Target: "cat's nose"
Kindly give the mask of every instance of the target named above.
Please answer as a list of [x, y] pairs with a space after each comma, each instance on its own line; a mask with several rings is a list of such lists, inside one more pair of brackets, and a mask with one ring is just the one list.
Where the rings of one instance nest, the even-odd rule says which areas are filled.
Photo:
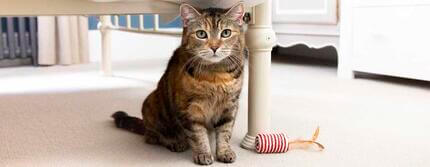
[[219, 47], [215, 46], [211, 46], [210, 48], [212, 49], [214, 53], [216, 52]]

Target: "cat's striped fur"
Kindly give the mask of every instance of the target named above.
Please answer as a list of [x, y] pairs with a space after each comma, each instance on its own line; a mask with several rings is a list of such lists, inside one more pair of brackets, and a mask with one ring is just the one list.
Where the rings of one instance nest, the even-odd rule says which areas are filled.
[[[207, 165], [213, 163], [208, 136], [208, 132], [215, 131], [216, 135], [216, 156], [217, 160], [228, 163], [234, 162], [237, 156], [229, 144], [238, 107], [238, 99], [242, 90], [244, 63], [246, 49], [244, 37], [243, 23], [242, 19], [244, 12], [243, 4], [239, 4], [229, 10], [219, 9], [211, 9], [197, 10], [185, 3], [181, 7], [181, 14], [184, 21], [184, 28], [181, 46], [175, 51], [169, 62], [168, 66], [157, 87], [146, 99], [143, 104], [142, 111], [143, 119], [128, 116], [125, 112], [118, 112], [113, 115], [117, 126], [144, 135], [147, 143], [164, 145], [172, 151], [181, 152], [191, 147], [194, 160], [197, 164]], [[200, 30], [206, 31], [207, 38], [200, 38], [196, 33]], [[231, 31], [230, 36], [224, 31], [227, 29]]]

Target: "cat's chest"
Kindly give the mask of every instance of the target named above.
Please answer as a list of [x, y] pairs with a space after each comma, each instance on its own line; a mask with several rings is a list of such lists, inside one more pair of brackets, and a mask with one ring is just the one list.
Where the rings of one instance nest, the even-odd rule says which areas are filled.
[[183, 90], [186, 95], [186, 99], [187, 103], [196, 103], [202, 109], [202, 113], [208, 128], [209, 127], [212, 127], [221, 117], [224, 114], [232, 108], [235, 104], [238, 99], [242, 87], [243, 77], [227, 79], [227, 75], [225, 78], [221, 78], [208, 80], [201, 80], [190, 77], [184, 79], [182, 84], [183, 86]]
[[223, 75], [213, 76], [206, 76], [203, 78], [198, 78], [188, 77], [185, 81], [184, 85], [185, 89], [193, 94], [210, 98], [217, 101], [222, 100], [226, 98], [229, 98], [229, 96], [240, 90], [242, 86], [242, 80], [244, 80], [240, 77], [238, 78], [234, 78], [227, 74], [221, 74]]

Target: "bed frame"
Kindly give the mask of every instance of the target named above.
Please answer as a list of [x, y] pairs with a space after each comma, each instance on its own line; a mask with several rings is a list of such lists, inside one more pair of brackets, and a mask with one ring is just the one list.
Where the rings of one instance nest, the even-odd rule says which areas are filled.
[[[139, 29], [130, 28], [130, 18], [126, 27], [121, 27], [111, 21], [112, 14], [122, 14], [163, 13], [167, 13], [173, 11], [177, 11], [177, 4], [155, 0], [150, 0], [138, 2], [113, 2], [99, 3], [87, 0], [0, 0], [0, 16], [17, 16], [40, 15], [100, 15], [100, 29], [102, 36], [102, 57], [101, 68], [105, 76], [112, 76], [111, 55], [111, 32], [117, 30], [147, 33], [176, 34], [181, 32], [169, 31], [165, 31], [158, 29], [158, 15], [155, 15], [155, 29], [148, 31], [143, 29], [143, 23]], [[276, 41], [275, 33], [272, 29], [272, 0], [266, 0], [265, 2], [252, 8], [251, 22], [248, 28], [246, 37], [248, 46], [250, 51], [249, 61], [249, 65], [248, 126], [248, 132], [241, 144], [242, 148], [254, 149], [255, 143], [254, 143], [257, 133], [270, 131], [271, 105], [271, 92], [270, 87], [271, 75], [270, 71], [271, 67], [271, 51]]]

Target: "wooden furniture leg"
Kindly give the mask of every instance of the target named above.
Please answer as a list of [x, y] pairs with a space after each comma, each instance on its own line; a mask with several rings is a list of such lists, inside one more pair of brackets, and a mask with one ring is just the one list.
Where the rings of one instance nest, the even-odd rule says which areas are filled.
[[272, 4], [272, 0], [269, 0], [255, 7], [254, 8], [254, 23], [249, 26], [246, 37], [250, 53], [249, 60], [249, 86], [248, 109], [249, 107], [248, 116], [248, 131], [241, 144], [242, 147], [248, 149], [255, 149], [255, 137], [258, 133], [267, 131], [270, 129], [271, 117], [271, 109], [270, 105], [271, 101], [271, 93], [270, 89], [271, 85], [271, 52], [276, 40], [275, 32], [272, 28], [272, 10], [271, 12]]
[[111, 48], [111, 27], [112, 25], [111, 20], [111, 16], [109, 15], [102, 15], [104, 16], [100, 16], [101, 25], [100, 28], [102, 44], [102, 48], [101, 67], [102, 73], [106, 76], [110, 76], [112, 75], [112, 71]]

